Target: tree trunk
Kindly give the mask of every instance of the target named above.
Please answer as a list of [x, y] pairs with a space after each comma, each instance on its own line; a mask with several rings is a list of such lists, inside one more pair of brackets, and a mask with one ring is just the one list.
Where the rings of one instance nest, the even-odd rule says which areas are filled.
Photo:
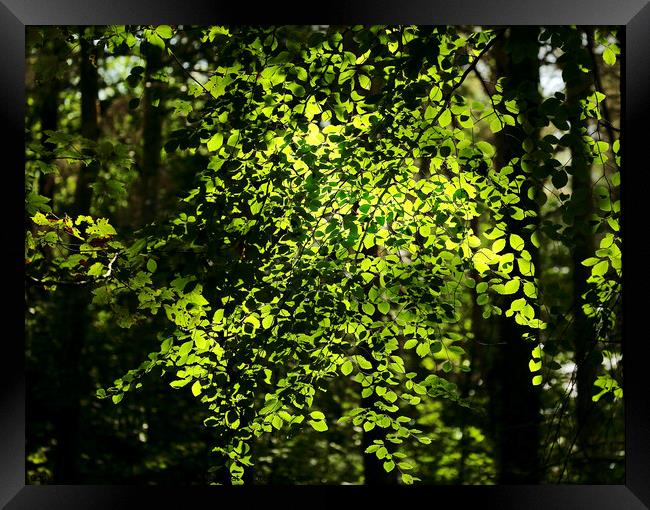
[[[460, 396], [464, 399], [469, 398], [471, 388], [475, 387], [483, 368], [481, 361], [480, 342], [484, 342], [484, 327], [481, 306], [476, 303], [477, 296], [474, 292], [472, 297], [471, 310], [471, 324], [472, 340], [467, 347], [471, 370], [462, 374], [462, 379], [460, 385]], [[471, 442], [468, 431], [472, 417], [472, 413], [468, 408], [462, 407], [458, 410], [461, 421], [459, 425], [462, 435], [459, 445], [460, 449], [460, 456], [458, 466], [458, 471], [455, 483], [460, 485], [467, 482], [467, 461], [471, 451]], [[480, 217], [476, 217], [471, 220], [471, 229], [474, 235], [479, 235]], [[478, 283], [481, 279], [478, 271], [472, 270], [470, 276]]]
[[[491, 413], [498, 471], [498, 484], [534, 484], [540, 481], [539, 443], [540, 439], [540, 397], [538, 388], [532, 385], [528, 364], [533, 346], [522, 338], [526, 329], [515, 322], [513, 317], [505, 317], [505, 309], [498, 322], [499, 340], [492, 351], [492, 360], [489, 380]], [[537, 44], [538, 29], [531, 27], [512, 27], [506, 41], [500, 41], [495, 49], [497, 76], [507, 76], [503, 92], [505, 97], [509, 94], [526, 101], [526, 105], [519, 112], [527, 118], [539, 102], [539, 71], [537, 55]], [[495, 163], [498, 169], [508, 164], [512, 158], [523, 156], [522, 141], [527, 138], [536, 138], [536, 133], [527, 134], [520, 125], [507, 126], [495, 135], [496, 154]], [[527, 218], [520, 221], [505, 216], [508, 232], [529, 240], [531, 231], [525, 227], [538, 222], [537, 218]], [[522, 186], [522, 207], [529, 210], [538, 211], [537, 205], [526, 197], [526, 186]], [[538, 253], [527, 243], [535, 267], [539, 268]], [[526, 175], [518, 162], [513, 168], [516, 173]], [[520, 55], [518, 59], [512, 58], [515, 47]], [[531, 180], [527, 178], [528, 186], [536, 186]], [[505, 44], [510, 49], [505, 52]]]
[[[56, 132], [58, 127], [58, 97], [60, 88], [60, 84], [58, 80], [54, 78], [48, 85], [43, 87], [43, 94], [40, 111], [41, 131], [41, 140], [45, 149], [51, 151], [55, 148], [54, 144], [46, 142], [47, 135], [45, 135], [45, 131], [52, 131]], [[39, 186], [38, 193], [50, 199], [50, 206], [53, 206], [54, 188], [55, 181], [53, 172], [48, 174], [41, 175], [38, 182]], [[44, 161], [50, 162], [52, 158], [48, 158]]]
[[139, 195], [140, 207], [140, 226], [149, 223], [155, 218], [158, 203], [158, 174], [160, 166], [160, 157], [162, 145], [163, 103], [161, 95], [161, 82], [153, 77], [162, 68], [162, 53], [158, 48], [150, 45], [147, 48], [147, 60], [145, 72], [145, 86], [143, 106], [143, 120], [142, 157]]
[[[81, 133], [83, 137], [92, 140], [97, 140], [99, 135], [98, 114], [98, 74], [95, 62], [96, 57], [92, 43], [84, 38], [82, 33], [80, 45], [80, 79], [81, 101]], [[97, 177], [99, 163], [94, 162], [84, 167], [82, 166], [77, 183], [75, 194], [75, 201], [73, 214], [89, 214], [92, 198], [92, 190], [91, 185]]]
[[[397, 484], [397, 469], [395, 468], [390, 472], [386, 472], [383, 466], [384, 460], [378, 459], [374, 453], [363, 453], [364, 485], [392, 485]], [[374, 440], [385, 440], [385, 432], [377, 426], [371, 430], [362, 432], [362, 451], [364, 452], [370, 445], [374, 444]], [[381, 399], [374, 393], [368, 397], [362, 398], [362, 407], [369, 409], [374, 409], [374, 403]]]
[[[580, 119], [580, 100], [590, 94], [593, 76], [578, 71], [573, 74], [578, 78], [567, 82], [567, 104], [569, 108], [569, 120], [571, 127], [571, 165], [568, 170], [572, 175], [572, 194], [571, 201], [573, 245], [571, 251], [573, 269], [572, 276], [573, 289], [572, 304], [574, 322], [573, 335], [577, 373], [577, 397], [576, 404], [577, 426], [577, 444], [581, 454], [587, 461], [580, 470], [589, 483], [598, 483], [607, 469], [603, 469], [602, 464], [591, 462], [590, 457], [598, 455], [598, 451], [592, 451], [592, 444], [598, 441], [598, 424], [604, 420], [599, 406], [592, 401], [592, 397], [599, 363], [596, 333], [592, 320], [585, 315], [582, 307], [583, 301], [582, 297], [588, 290], [587, 280], [591, 273], [591, 268], [583, 266], [582, 261], [594, 254], [594, 236], [589, 222], [593, 215], [591, 167], [586, 157], [587, 150], [581, 138], [588, 131], [585, 121]], [[586, 53], [583, 58], [587, 59], [587, 49], [583, 47], [577, 32], [574, 51]]]
[[[82, 391], [88, 387], [85, 383], [87, 376], [82, 367], [82, 352], [86, 337], [89, 320], [87, 307], [92, 297], [89, 289], [84, 286], [70, 285], [59, 290], [61, 307], [58, 314], [61, 351], [60, 355], [59, 386], [60, 402], [54, 424], [57, 443], [55, 455], [54, 482], [58, 484], [79, 483], [78, 461], [79, 457], [79, 440]], [[97, 140], [99, 133], [97, 110], [98, 78], [97, 68], [91, 59], [94, 49], [91, 42], [85, 39], [82, 28], [80, 42], [81, 135], [89, 140]], [[75, 192], [75, 202], [71, 211], [72, 216], [89, 213], [92, 197], [91, 185], [97, 177], [98, 163], [94, 162], [80, 169]]]

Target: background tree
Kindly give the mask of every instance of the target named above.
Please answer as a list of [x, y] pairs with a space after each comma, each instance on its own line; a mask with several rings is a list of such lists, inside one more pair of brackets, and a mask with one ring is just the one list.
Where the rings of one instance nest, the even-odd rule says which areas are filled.
[[[524, 218], [517, 217], [518, 210], [514, 209], [505, 215], [503, 223], [511, 244], [519, 240], [528, 239], [539, 229], [539, 207], [535, 200], [536, 195], [542, 192], [532, 169], [535, 164], [534, 153], [539, 135], [540, 121], [538, 111], [539, 99], [538, 27], [512, 27], [496, 53], [496, 76], [502, 77], [503, 114], [510, 112], [518, 114], [516, 126], [506, 125], [495, 134], [495, 166], [499, 169], [510, 168], [513, 176], [521, 176], [518, 205], [524, 212]], [[497, 347], [492, 351], [493, 356], [488, 383], [492, 386], [491, 403], [499, 463], [499, 482], [504, 484], [521, 483], [538, 483], [540, 479], [539, 442], [540, 407], [539, 388], [529, 384], [530, 372], [528, 365], [534, 343], [523, 341], [528, 332], [504, 313], [499, 322]], [[538, 248], [532, 245], [525, 248], [527, 256], [517, 269], [523, 274], [535, 277], [539, 262]], [[523, 285], [519, 293], [525, 297]], [[521, 250], [525, 247], [512, 247]]]

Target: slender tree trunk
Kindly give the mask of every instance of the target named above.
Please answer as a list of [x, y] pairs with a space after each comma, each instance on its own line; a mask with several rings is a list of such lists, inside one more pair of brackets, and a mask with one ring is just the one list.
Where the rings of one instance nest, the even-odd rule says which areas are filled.
[[[60, 82], [55, 78], [51, 83], [43, 87], [43, 93], [40, 111], [41, 131], [41, 140], [45, 148], [49, 151], [54, 150], [54, 145], [46, 141], [47, 137], [44, 131], [52, 131], [56, 132], [58, 127], [58, 98], [60, 87]], [[50, 205], [53, 205], [54, 189], [54, 173], [41, 175], [38, 182], [39, 186], [39, 194], [50, 199]], [[52, 161], [48, 158], [46, 162]]]
[[[601, 77], [601, 70], [598, 64], [598, 60], [595, 54], [595, 48], [596, 44], [594, 40], [593, 27], [587, 27], [585, 31], [587, 36], [587, 47], [591, 63], [592, 75], [594, 84], [598, 91], [603, 92], [603, 89]], [[608, 135], [609, 143], [613, 143], [616, 138], [614, 134], [613, 123], [612, 125], [607, 99], [604, 99], [600, 104], [600, 110], [605, 123], [605, 128]], [[617, 116], [620, 118], [620, 111]]]
[[[392, 485], [397, 484], [397, 468], [390, 472], [385, 471], [383, 465], [384, 460], [378, 459], [374, 453], [367, 454], [363, 453], [364, 481], [364, 485]], [[380, 427], [376, 427], [371, 430], [362, 432], [362, 451], [365, 451], [370, 445], [374, 444], [374, 440], [385, 439], [385, 432]], [[374, 393], [368, 397], [362, 398], [362, 407], [372, 409], [375, 402], [379, 401], [379, 397]]]
[[[398, 472], [395, 467], [390, 473], [384, 469], [383, 465], [386, 459], [378, 459], [375, 453], [365, 453], [366, 449], [373, 444], [375, 440], [382, 440], [386, 443], [386, 430], [376, 425], [374, 428], [368, 431], [362, 429], [362, 439], [361, 443], [364, 473], [364, 485], [393, 485], [398, 483]], [[368, 396], [361, 398], [361, 407], [368, 409], [377, 409], [374, 405], [382, 399], [374, 392]], [[372, 365], [371, 372], [376, 371], [376, 361], [370, 357], [369, 361]]]
[[[58, 314], [61, 347], [59, 375], [60, 403], [55, 421], [55, 434], [57, 442], [55, 457], [54, 479], [55, 483], [79, 483], [78, 458], [82, 390], [88, 387], [83, 383], [88, 379], [82, 367], [82, 351], [86, 339], [89, 322], [87, 307], [92, 295], [87, 287], [73, 285], [60, 289], [60, 299], [61, 307]], [[82, 136], [91, 140], [97, 140], [99, 133], [97, 109], [98, 76], [93, 57], [93, 44], [85, 39], [82, 29], [80, 44], [81, 132]], [[94, 162], [80, 169], [75, 194], [75, 201], [71, 211], [72, 216], [89, 213], [92, 197], [92, 184], [96, 178], [99, 163]]]
[[155, 217], [158, 204], [158, 176], [160, 165], [160, 157], [162, 145], [163, 101], [160, 81], [156, 80], [153, 76], [162, 68], [162, 52], [156, 47], [148, 46], [145, 74], [145, 88], [143, 104], [143, 137], [141, 173], [138, 197], [140, 204], [140, 216], [139, 221], [141, 225], [151, 222]]
[[[572, 237], [574, 243], [571, 250], [572, 265], [573, 301], [572, 305], [574, 321], [573, 332], [575, 359], [577, 366], [577, 396], [576, 405], [578, 444], [581, 454], [587, 461], [580, 470], [586, 481], [592, 483], [603, 480], [602, 474], [607, 472], [601, 464], [589, 461], [591, 457], [598, 454], [591, 445], [598, 441], [598, 424], [604, 420], [600, 407], [592, 401], [592, 397], [599, 363], [596, 333], [592, 320], [585, 315], [582, 307], [583, 301], [582, 297], [588, 290], [587, 280], [592, 270], [581, 263], [587, 258], [594, 255], [594, 238], [592, 227], [589, 223], [593, 214], [591, 166], [586, 157], [587, 148], [583, 142], [582, 137], [587, 130], [586, 122], [580, 119], [580, 100], [590, 94], [593, 76], [576, 71], [577, 79], [567, 82], [567, 104], [569, 108], [569, 120], [571, 127], [571, 164], [569, 171], [572, 175], [572, 193], [570, 210], [572, 214]], [[575, 52], [587, 52], [576, 33]]]
[[[491, 391], [491, 411], [498, 469], [498, 482], [504, 484], [537, 483], [540, 479], [539, 443], [540, 439], [540, 391], [532, 385], [528, 364], [533, 346], [523, 338], [525, 329], [503, 313], [499, 321], [499, 341], [493, 350], [489, 387]], [[512, 27], [506, 41], [500, 41], [495, 49], [497, 75], [507, 77], [504, 87], [504, 96], [512, 93], [513, 97], [524, 98], [526, 104], [519, 111], [526, 118], [539, 102], [538, 92], [539, 74], [537, 55], [537, 44], [538, 29], [531, 27]], [[523, 156], [522, 141], [537, 136], [534, 132], [529, 134], [519, 125], [507, 126], [495, 135], [497, 169], [504, 167], [514, 158]], [[507, 215], [505, 220], [509, 233], [517, 234], [526, 239], [530, 238], [531, 230], [525, 228], [538, 219], [514, 220]], [[526, 198], [526, 186], [522, 186], [521, 198], [524, 209], [537, 211], [538, 207]], [[539, 268], [538, 255], [527, 242], [535, 268]], [[514, 165], [515, 172], [525, 175], [520, 162]], [[519, 59], [513, 58], [513, 48], [518, 50]], [[527, 178], [528, 186], [534, 186], [531, 180]], [[508, 45], [509, 51], [504, 51], [504, 45]]]
[[[470, 389], [474, 386], [482, 368], [480, 361], [480, 345], [476, 342], [483, 341], [484, 337], [483, 319], [481, 308], [476, 302], [476, 294], [473, 293], [471, 307], [471, 320], [472, 342], [468, 343], [467, 349], [470, 362], [471, 371], [464, 373], [460, 386], [460, 394], [462, 399], [467, 399], [470, 394]], [[468, 432], [468, 426], [472, 417], [471, 412], [468, 408], [460, 407], [459, 412], [461, 421], [460, 426], [462, 433], [462, 437], [459, 443], [460, 453], [458, 472], [455, 483], [458, 484], [463, 484], [467, 482], [467, 460], [469, 456], [471, 448], [471, 443]], [[478, 236], [479, 230], [479, 218], [477, 216], [471, 220], [471, 228], [474, 234]], [[481, 280], [477, 270], [472, 270], [471, 276], [477, 283]]]
[[[98, 74], [95, 61], [96, 57], [92, 43], [82, 37], [80, 44], [80, 79], [81, 101], [81, 133], [83, 137], [92, 140], [97, 140], [99, 135], [98, 112]], [[81, 169], [77, 183], [75, 194], [74, 214], [87, 214], [90, 209], [93, 193], [91, 185], [96, 179], [100, 163], [93, 162]]]

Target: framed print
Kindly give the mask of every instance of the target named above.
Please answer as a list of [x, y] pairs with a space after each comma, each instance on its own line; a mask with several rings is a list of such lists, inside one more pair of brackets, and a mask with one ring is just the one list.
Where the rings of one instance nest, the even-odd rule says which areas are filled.
[[650, 430], [644, 313], [647, 305], [646, 164], [649, 5], [643, 0], [608, 2], [416, 2], [333, 5], [307, 13], [302, 5], [265, 6], [196, 2], [1, 1], [4, 70], [1, 76], [8, 175], [5, 224], [7, 272], [24, 287], [24, 312], [5, 314], [13, 329], [4, 336], [0, 501], [6, 508], [137, 507], [150, 502], [220, 504], [225, 495], [249, 503], [281, 494], [311, 505], [321, 490], [328, 505], [354, 491], [371, 502], [408, 495], [499, 509], [538, 508], [642, 509], [650, 507]]

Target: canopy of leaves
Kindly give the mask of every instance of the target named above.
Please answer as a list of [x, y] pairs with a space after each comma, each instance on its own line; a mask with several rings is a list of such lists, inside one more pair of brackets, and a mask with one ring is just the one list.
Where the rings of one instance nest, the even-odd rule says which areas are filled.
[[[97, 214], [56, 216], [36, 189], [27, 196], [26, 210], [32, 221], [25, 252], [32, 279], [53, 290], [63, 281], [92, 286], [92, 305], [128, 330], [155, 320], [157, 347], [137, 366], [96, 393], [117, 403], [144, 383], [143, 374], [160, 369], [172, 386], [190, 394], [205, 407], [204, 425], [214, 431], [211, 448], [236, 484], [255, 462], [254, 445], [277, 430], [290, 435], [348, 427], [382, 431], [365, 452], [382, 461], [385, 472], [398, 471], [404, 484], [419, 481], [414, 444], [428, 445], [438, 438], [425, 421], [413, 419], [423, 407], [441, 401], [477, 411], [455, 381], [474, 366], [466, 351], [474, 335], [463, 311], [474, 305], [484, 320], [505, 315], [522, 328], [530, 353], [530, 385], [552, 385], [562, 356], [554, 343], [561, 329], [544, 297], [537, 254], [542, 242], [572, 246], [571, 216], [580, 205], [566, 187], [571, 171], [558, 155], [576, 145], [567, 120], [568, 98], [560, 91], [536, 104], [507, 86], [507, 77], [496, 76], [490, 94], [476, 93], [476, 75], [507, 32], [503, 28], [468, 31], [442, 26], [359, 26], [309, 30], [305, 27], [211, 27], [191, 30], [192, 41], [208, 55], [200, 74], [180, 64], [182, 29], [166, 27], [109, 27], [99, 40], [106, 52], [147, 55], [159, 50], [182, 77], [148, 76], [177, 89], [169, 104], [180, 121], [164, 140], [164, 157], [200, 158], [200, 170], [192, 175], [169, 215], [137, 231], [121, 230]], [[591, 270], [583, 311], [597, 323], [601, 340], [617, 329], [611, 301], [620, 294], [621, 257], [618, 221], [621, 207], [611, 192], [619, 184], [619, 141], [606, 142], [586, 130], [579, 135], [588, 165], [601, 169], [607, 185], [597, 184], [592, 229], [601, 236], [598, 250], [582, 263]], [[45, 131], [48, 146], [33, 144], [35, 173], [58, 171], [53, 159], [100, 165], [94, 197], [105, 195], [107, 213], [126, 195], [133, 176], [115, 170], [133, 165], [126, 145]], [[340, 380], [352, 381], [362, 397], [347, 402], [338, 415], [320, 409], [328, 391]], [[493, 133], [520, 128], [528, 137], [514, 141], [520, 154], [497, 166]], [[578, 113], [587, 126], [600, 121], [603, 93], [597, 90], [581, 99]], [[622, 396], [620, 384], [606, 370], [598, 377], [596, 401], [606, 393]], [[565, 27], [541, 30], [539, 43], [561, 49]], [[564, 51], [565, 80], [588, 69]], [[137, 88], [146, 69], [136, 59], [126, 78]], [[601, 58], [613, 66], [618, 49], [609, 39]], [[521, 53], [539, 48], [510, 48], [515, 63]], [[557, 201], [552, 214], [541, 208], [550, 198]], [[142, 109], [141, 98], [133, 98], [128, 107]], [[566, 223], [551, 216], [564, 209]], [[157, 107], [158, 93], [146, 97]]]

